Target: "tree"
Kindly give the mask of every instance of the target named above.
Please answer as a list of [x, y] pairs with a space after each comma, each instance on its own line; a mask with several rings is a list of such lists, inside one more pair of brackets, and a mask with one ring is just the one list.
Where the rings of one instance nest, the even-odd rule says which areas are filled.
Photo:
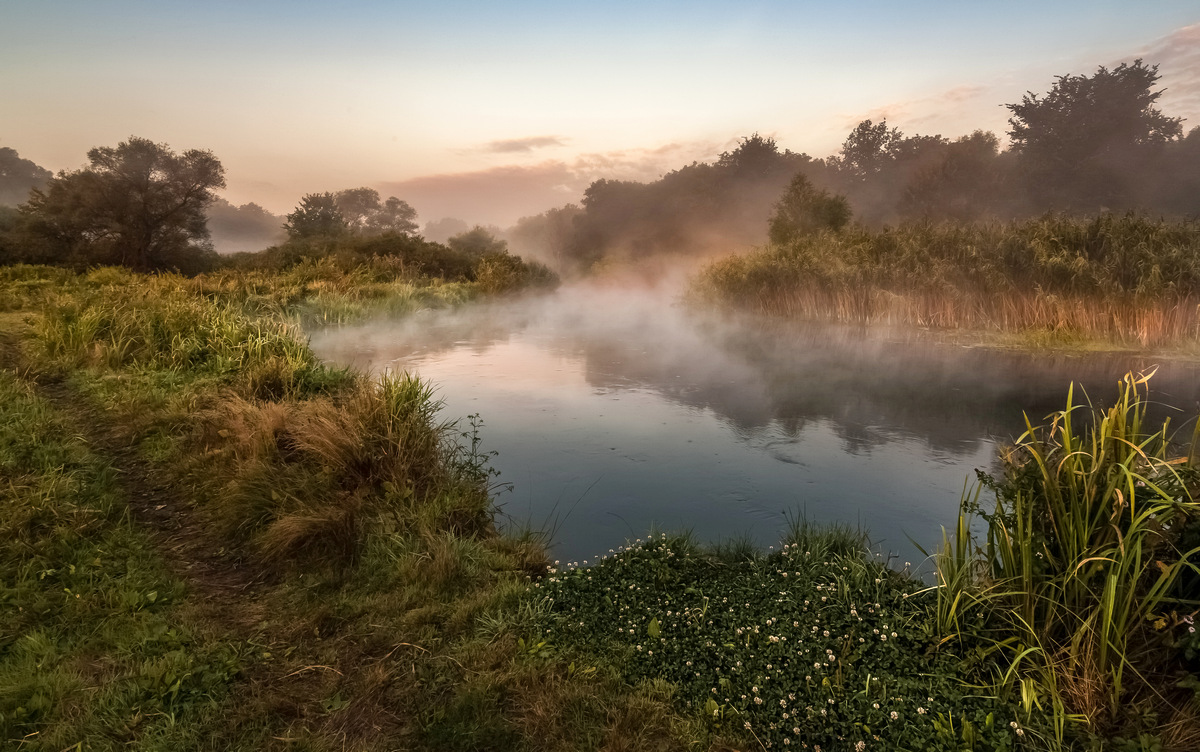
[[390, 197], [383, 203], [375, 189], [363, 187], [330, 193], [305, 195], [299, 206], [288, 217], [284, 226], [292, 238], [336, 235], [348, 232], [360, 236], [381, 234], [390, 232], [411, 236], [417, 232], [416, 211], [407, 203], [395, 197]]
[[889, 160], [893, 159], [898, 144], [903, 140], [900, 131], [895, 128], [888, 129], [885, 119], [876, 124], [872, 120], [868, 119], [859, 123], [851, 132], [843, 143], [837, 164], [854, 179], [863, 180], [881, 171]]
[[769, 235], [771, 242], [782, 245], [790, 243], [802, 236], [824, 229], [836, 231], [845, 226], [851, 218], [851, 210], [845, 197], [814, 188], [808, 178], [802, 173], [797, 173], [776, 205], [769, 221]]
[[492, 254], [504, 254], [508, 252], [506, 242], [497, 238], [493, 230], [478, 225], [470, 230], [452, 237], [446, 242], [449, 247], [471, 258], [478, 258]]
[[0, 147], [0, 205], [16, 206], [28, 199], [31, 190], [45, 185], [52, 177], [52, 173], [29, 160], [21, 158], [14, 149], [7, 147]]
[[1131, 65], [1123, 63], [1111, 71], [1101, 65], [1093, 76], [1059, 76], [1047, 96], [1027, 93], [1019, 103], [1005, 105], [1011, 113], [1009, 136], [1030, 180], [1031, 188], [1053, 204], [1073, 206], [1110, 205], [1127, 200], [1126, 179], [1157, 148], [1182, 136], [1181, 119], [1166, 116], [1153, 105], [1163, 92], [1151, 90], [1159, 78], [1158, 66], [1145, 66], [1140, 58]]
[[417, 213], [415, 209], [406, 202], [393, 196], [388, 199], [369, 216], [367, 224], [367, 231], [371, 233], [385, 233], [389, 232], [412, 236], [417, 233], [419, 226], [416, 221]]
[[98, 147], [88, 151], [89, 166], [73, 173], [61, 172], [43, 189], [33, 189], [29, 201], [20, 208], [28, 231], [46, 244], [48, 257], [56, 261], [81, 261], [87, 263], [116, 263], [144, 271], [189, 265], [191, 256], [208, 249], [192, 243], [207, 240], [206, 208], [215, 198], [214, 190], [225, 187], [223, 166], [210, 151], [192, 149], [177, 155], [168, 146], [135, 136], [115, 147]]
[[297, 208], [287, 215], [283, 226], [291, 239], [300, 239], [313, 237], [342, 235], [350, 231], [350, 224], [339, 210], [333, 194], [327, 192], [319, 194], [305, 194]]

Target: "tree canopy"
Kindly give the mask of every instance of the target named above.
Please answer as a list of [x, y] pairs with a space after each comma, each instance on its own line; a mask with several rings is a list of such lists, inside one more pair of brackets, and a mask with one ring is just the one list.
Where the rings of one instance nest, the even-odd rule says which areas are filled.
[[416, 211], [407, 203], [393, 196], [382, 202], [377, 190], [364, 187], [342, 190], [335, 193], [306, 194], [293, 212], [288, 214], [284, 227], [292, 238], [338, 235], [346, 232], [362, 236], [390, 233], [413, 235], [417, 232]]
[[96, 147], [88, 152], [89, 165], [78, 171], [61, 173], [49, 181], [45, 189], [34, 189], [21, 211], [30, 240], [39, 244], [42, 257], [51, 262], [116, 263], [143, 271], [186, 267], [194, 263], [194, 256], [207, 250], [206, 208], [215, 198], [214, 190], [225, 187], [223, 166], [210, 151], [192, 149], [176, 155], [167, 145], [132, 136], [115, 147]]
[[1027, 92], [1021, 102], [1005, 105], [1012, 114], [1009, 134], [1014, 149], [1029, 167], [1030, 185], [1046, 200], [1058, 204], [1125, 203], [1128, 177], [1137, 162], [1152, 158], [1152, 149], [1182, 137], [1181, 119], [1166, 116], [1154, 106], [1163, 92], [1152, 90], [1159, 79], [1158, 65], [1146, 66], [1140, 58], [1131, 65], [1123, 63], [1111, 70], [1101, 65], [1093, 76], [1060, 75], [1046, 96]]
[[27, 200], [32, 189], [44, 186], [52, 177], [52, 173], [28, 159], [21, 158], [16, 150], [8, 147], [0, 147], [0, 205], [15, 206]]

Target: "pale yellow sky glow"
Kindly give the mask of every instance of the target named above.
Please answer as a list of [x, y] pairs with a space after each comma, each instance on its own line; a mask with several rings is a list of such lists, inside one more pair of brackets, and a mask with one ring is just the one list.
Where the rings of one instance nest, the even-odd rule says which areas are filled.
[[993, 12], [956, 3], [916, 2], [903, 7], [865, 0], [834, 9], [822, 3], [618, 3], [602, 9], [529, 2], [504, 7], [460, 1], [435, 10], [408, 3], [345, 3], [335, 9], [314, 3], [216, 2], [200, 7], [175, 2], [0, 2], [0, 79], [7, 103], [0, 113], [0, 143], [53, 170], [79, 168], [88, 149], [138, 135], [184, 148], [210, 148], [227, 167], [227, 199], [286, 213], [304, 193], [368, 185], [410, 201], [425, 221], [447, 216], [497, 225], [577, 199], [592, 179], [651, 179], [694, 160], [709, 161], [753, 131], [773, 135], [783, 147], [821, 157], [832, 154], [860, 119], [885, 117], [905, 132], [958, 136], [980, 128], [1004, 134], [1007, 116], [1002, 104], [1050, 87], [1056, 74], [1089, 72], [1140, 56], [1161, 66], [1164, 112], [1186, 118], [1185, 130], [1200, 124], [1200, 12], [1189, 2], [1157, 2], [1152, 9], [1113, 2], [1015, 3]]

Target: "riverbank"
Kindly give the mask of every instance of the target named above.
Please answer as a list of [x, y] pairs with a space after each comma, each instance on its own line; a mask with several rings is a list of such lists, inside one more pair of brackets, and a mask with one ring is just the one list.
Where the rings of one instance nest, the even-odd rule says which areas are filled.
[[1200, 264], [1200, 225], [1128, 215], [1080, 219], [1051, 215], [1034, 221], [967, 225], [922, 223], [875, 231], [859, 227], [801, 235], [785, 244], [713, 262], [693, 278], [688, 297], [694, 305], [784, 318], [876, 326], [902, 326], [944, 331], [982, 332], [985, 338], [1014, 341], [1018, 346], [1148, 348], [1200, 352]]
[[[490, 467], [473, 425], [447, 423], [426, 383], [403, 375], [378, 379], [320, 363], [285, 316], [260, 313], [294, 304], [266, 275], [247, 293], [225, 291], [211, 280], [99, 270], [81, 276], [40, 267], [0, 269], [0, 462], [8, 483], [0, 488], [0, 564], [7, 625], [0, 643], [0, 732], [32, 749], [562, 749], [704, 749], [815, 748], [1008, 749], [1053, 747], [1058, 711], [994, 682], [999, 659], [987, 651], [986, 610], [971, 611], [967, 625], [948, 630], [943, 599], [866, 550], [862, 534], [796, 525], [779, 550], [763, 555], [744, 542], [706, 548], [677, 535], [636, 543], [587, 568], [559, 567], [536, 534], [497, 533]], [[1174, 742], [1148, 718], [1125, 729]], [[1072, 721], [1066, 741], [1086, 749], [1089, 729]]]
[[[489, 468], [469, 426], [445, 422], [426, 384], [404, 376], [381, 381], [320, 364], [284, 319], [251, 315], [238, 300], [213, 293], [208, 281], [100, 270], [80, 276], [47, 268], [11, 267], [0, 271], [2, 383], [0, 546], [5, 627], [0, 634], [0, 734], [27, 749], [480, 749], [580, 749], [602, 738], [618, 746], [686, 747], [685, 721], [666, 704], [610, 674], [566, 679], [567, 664], [528, 661], [519, 646], [521, 595], [528, 577], [547, 567], [544, 545], [533, 536], [499, 536], [493, 528]], [[284, 295], [270, 288], [252, 290], [254, 296]]]

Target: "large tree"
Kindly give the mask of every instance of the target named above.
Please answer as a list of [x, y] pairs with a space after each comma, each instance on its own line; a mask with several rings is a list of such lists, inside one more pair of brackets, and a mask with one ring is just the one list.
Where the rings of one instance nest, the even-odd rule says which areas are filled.
[[1146, 66], [1140, 58], [1131, 65], [1123, 63], [1111, 70], [1101, 66], [1094, 75], [1060, 75], [1047, 95], [1027, 93], [1019, 103], [1005, 105], [1012, 114], [1009, 135], [1034, 192], [1050, 204], [1078, 208], [1094, 208], [1100, 204], [1115, 208], [1128, 201], [1128, 180], [1146, 160], [1155, 158], [1157, 148], [1182, 136], [1181, 119], [1166, 116], [1154, 106], [1163, 92], [1152, 90], [1159, 79], [1158, 66]]
[[364, 187], [342, 190], [335, 193], [309, 194], [303, 197], [300, 205], [287, 216], [287, 222], [284, 226], [291, 238], [337, 235], [348, 232], [358, 235], [376, 235], [394, 233], [410, 236], [415, 235], [419, 227], [415, 220], [417, 213], [409, 204], [393, 196], [382, 202], [379, 194], [375, 189]]
[[27, 199], [31, 190], [45, 185], [52, 177], [52, 173], [29, 160], [21, 158], [14, 149], [7, 147], [0, 147], [0, 205], [16, 206]]
[[215, 198], [214, 190], [225, 187], [224, 169], [212, 152], [192, 149], [178, 155], [167, 146], [134, 136], [114, 147], [97, 147], [88, 152], [89, 166], [74, 172], [61, 172], [43, 189], [35, 189], [21, 209], [29, 235], [42, 241], [46, 260], [87, 263], [117, 263], [143, 271], [191, 265], [191, 256], [208, 249], [202, 245], [207, 238], [206, 208]]

